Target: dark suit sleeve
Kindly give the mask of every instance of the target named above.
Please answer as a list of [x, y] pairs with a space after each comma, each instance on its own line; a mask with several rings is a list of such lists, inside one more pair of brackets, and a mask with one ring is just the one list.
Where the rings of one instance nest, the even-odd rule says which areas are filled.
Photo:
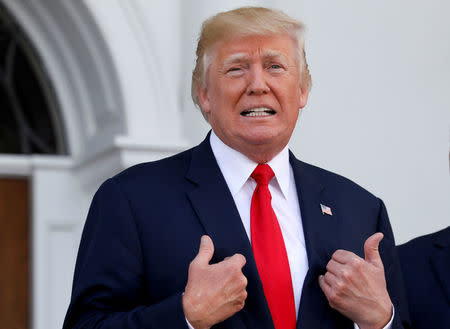
[[379, 246], [380, 255], [384, 264], [387, 287], [390, 297], [395, 309], [395, 314], [392, 325], [392, 329], [410, 328], [409, 321], [409, 317], [406, 298], [399, 259], [395, 245], [394, 237], [385, 206], [383, 202], [379, 199], [380, 205], [378, 220], [378, 231], [383, 233], [384, 237]]
[[83, 233], [80, 245], [74, 277], [72, 296], [71, 301], [64, 324], [63, 329], [76, 328], [97, 328], [110, 329], [117, 328], [140, 329], [161, 328], [182, 329], [187, 328], [181, 302], [182, 292], [156, 302], [149, 303], [151, 293], [146, 284], [144, 269], [144, 256], [141, 249], [141, 236], [131, 208], [129, 202], [117, 183], [113, 180], [108, 180], [100, 188], [93, 199]]

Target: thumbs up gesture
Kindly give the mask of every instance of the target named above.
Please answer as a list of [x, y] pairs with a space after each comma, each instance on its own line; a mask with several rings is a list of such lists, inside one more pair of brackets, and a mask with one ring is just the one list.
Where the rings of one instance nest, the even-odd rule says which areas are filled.
[[381, 329], [387, 324], [392, 316], [392, 303], [386, 288], [386, 284], [383, 264], [378, 249], [379, 244], [383, 237], [383, 233], [375, 233], [366, 240], [364, 246], [365, 259], [363, 259], [351, 252], [344, 250], [338, 250], [333, 254], [331, 259], [326, 266], [327, 272], [319, 277], [319, 284], [327, 299], [331, 307], [335, 309], [352, 320], [358, 325], [360, 329]]
[[214, 246], [212, 240], [206, 235], [201, 238], [199, 251], [197, 255], [190, 264], [187, 284], [185, 290], [182, 301], [183, 308], [186, 318], [195, 329], [200, 329], [209, 328], [213, 325], [226, 319], [242, 309], [244, 306], [247, 295], [246, 288], [247, 284], [247, 280], [241, 271], [246, 262], [245, 257], [239, 254], [236, 254], [216, 264], [209, 264], [214, 252]]

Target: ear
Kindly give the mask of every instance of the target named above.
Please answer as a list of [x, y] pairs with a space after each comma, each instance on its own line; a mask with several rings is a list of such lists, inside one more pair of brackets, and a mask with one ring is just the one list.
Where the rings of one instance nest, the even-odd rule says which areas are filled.
[[299, 109], [301, 109], [305, 107], [306, 106], [309, 94], [309, 90], [308, 87], [301, 86], [300, 89], [299, 105]]
[[196, 90], [197, 96], [201, 107], [203, 111], [208, 116], [211, 110], [210, 102], [209, 98], [208, 89], [206, 86], [198, 86]]

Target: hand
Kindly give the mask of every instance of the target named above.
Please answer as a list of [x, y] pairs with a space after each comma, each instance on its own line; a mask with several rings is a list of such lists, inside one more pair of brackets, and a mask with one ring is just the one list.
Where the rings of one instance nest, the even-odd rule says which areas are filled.
[[201, 239], [199, 252], [189, 266], [188, 280], [182, 300], [183, 309], [186, 317], [190, 324], [196, 329], [200, 329], [209, 328], [215, 324], [228, 318], [243, 308], [247, 294], [246, 290], [247, 280], [241, 271], [246, 262], [245, 257], [240, 254], [236, 254], [216, 264], [208, 265], [214, 253], [214, 246], [212, 241], [209, 236], [204, 235]]
[[330, 306], [352, 320], [358, 325], [360, 329], [376, 329], [383, 328], [389, 321], [392, 316], [392, 303], [386, 288], [386, 284], [384, 272], [384, 267], [378, 251], [379, 242], [383, 239], [383, 233], [376, 233], [367, 239], [364, 245], [365, 259], [363, 259], [351, 252], [343, 250], [337, 250], [333, 255], [326, 268], [327, 272], [319, 277], [319, 285], [326, 296]]

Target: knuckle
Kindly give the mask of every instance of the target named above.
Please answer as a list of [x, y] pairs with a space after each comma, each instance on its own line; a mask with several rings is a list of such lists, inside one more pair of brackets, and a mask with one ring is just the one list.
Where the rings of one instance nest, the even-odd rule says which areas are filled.
[[233, 264], [231, 262], [227, 261], [224, 261], [218, 264], [220, 268], [220, 272], [225, 274], [226, 273], [233, 273]]
[[334, 300], [328, 299], [330, 307], [334, 309], [336, 309], [338, 305]]
[[238, 302], [234, 304], [234, 311], [237, 312], [243, 309], [245, 305], [245, 302], [243, 301], [239, 302]]
[[246, 275], [241, 275], [241, 282], [244, 288], [247, 287], [248, 283], [248, 279], [244, 276]]
[[246, 261], [245, 257], [241, 254], [236, 254], [232, 257], [234, 257], [237, 264], [237, 265], [243, 267], [241, 266], [245, 265]]
[[363, 263], [361, 258], [357, 257], [356, 257], [352, 258], [352, 259], [350, 263], [353, 268], [357, 270], [358, 270], [362, 267]]
[[327, 297], [328, 297], [328, 299], [330, 306], [336, 305], [337, 303], [338, 297], [339, 299], [337, 292], [334, 290], [332, 290]]
[[338, 295], [342, 293], [346, 287], [346, 286], [343, 282], [339, 281], [335, 283], [335, 290], [336, 288], [335, 294]]
[[237, 278], [236, 283], [236, 285], [239, 290], [243, 290], [246, 289], [247, 284], [246, 279], [243, 275], [241, 275]]
[[338, 292], [333, 290], [328, 297], [328, 301], [331, 307], [336, 308], [340, 303], [341, 298], [339, 293]]
[[236, 295], [235, 302], [240, 303], [245, 302], [245, 301], [247, 297], [247, 292], [245, 291], [240, 292], [237, 296]]
[[351, 279], [352, 275], [351, 271], [350, 271], [346, 269], [342, 271], [341, 276], [343, 280], [348, 281]]
[[343, 250], [339, 249], [335, 251], [332, 255], [332, 259], [340, 256], [341, 254], [342, 256]]
[[240, 276], [242, 275], [242, 271], [241, 273], [240, 268], [234, 265], [230, 265], [228, 268], [229, 273], [232, 280], [236, 281], [240, 281]]

